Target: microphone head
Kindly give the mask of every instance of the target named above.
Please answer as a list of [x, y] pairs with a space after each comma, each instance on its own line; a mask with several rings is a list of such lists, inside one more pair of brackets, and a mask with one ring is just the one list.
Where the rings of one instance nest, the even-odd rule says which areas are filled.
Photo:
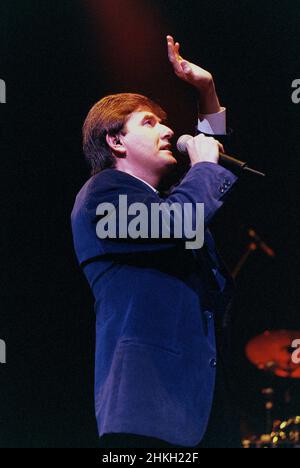
[[183, 135], [178, 139], [177, 144], [177, 150], [182, 154], [186, 155], [188, 154], [187, 147], [187, 142], [192, 138], [194, 138], [190, 135]]

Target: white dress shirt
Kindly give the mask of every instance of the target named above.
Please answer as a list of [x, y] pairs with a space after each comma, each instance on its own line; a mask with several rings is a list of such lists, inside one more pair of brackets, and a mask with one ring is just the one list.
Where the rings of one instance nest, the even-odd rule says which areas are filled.
[[206, 134], [215, 135], [226, 135], [226, 109], [223, 107], [218, 113], [206, 115], [199, 115], [198, 125], [197, 127], [199, 131]]
[[132, 174], [131, 174], [132, 176], [141, 181], [148, 186], [155, 192], [158, 194], [159, 194], [159, 191], [156, 189], [150, 184], [144, 180]]

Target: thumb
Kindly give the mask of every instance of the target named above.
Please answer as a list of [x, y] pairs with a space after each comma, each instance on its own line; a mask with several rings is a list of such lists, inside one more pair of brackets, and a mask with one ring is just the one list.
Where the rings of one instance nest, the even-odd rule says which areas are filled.
[[188, 62], [186, 61], [182, 61], [181, 64], [182, 69], [184, 72], [184, 73], [188, 74], [192, 72], [191, 68]]

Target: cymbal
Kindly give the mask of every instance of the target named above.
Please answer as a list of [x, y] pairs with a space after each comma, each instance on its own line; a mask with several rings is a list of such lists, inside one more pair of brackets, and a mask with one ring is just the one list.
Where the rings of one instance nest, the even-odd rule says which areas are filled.
[[273, 374], [282, 378], [287, 378], [300, 379], [300, 364], [293, 363], [292, 356], [296, 349], [292, 348], [292, 343], [296, 340], [300, 340], [300, 332], [283, 330], [277, 331], [267, 331], [263, 334], [251, 340], [246, 347], [246, 354], [249, 360], [259, 369]]

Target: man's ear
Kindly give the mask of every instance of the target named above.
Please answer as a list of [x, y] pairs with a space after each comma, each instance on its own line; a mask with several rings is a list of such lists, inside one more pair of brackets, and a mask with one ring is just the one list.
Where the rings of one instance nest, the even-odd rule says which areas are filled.
[[122, 157], [126, 156], [126, 149], [123, 144], [121, 140], [120, 136], [116, 135], [111, 135], [107, 134], [106, 137], [106, 139], [107, 143], [117, 157]]

